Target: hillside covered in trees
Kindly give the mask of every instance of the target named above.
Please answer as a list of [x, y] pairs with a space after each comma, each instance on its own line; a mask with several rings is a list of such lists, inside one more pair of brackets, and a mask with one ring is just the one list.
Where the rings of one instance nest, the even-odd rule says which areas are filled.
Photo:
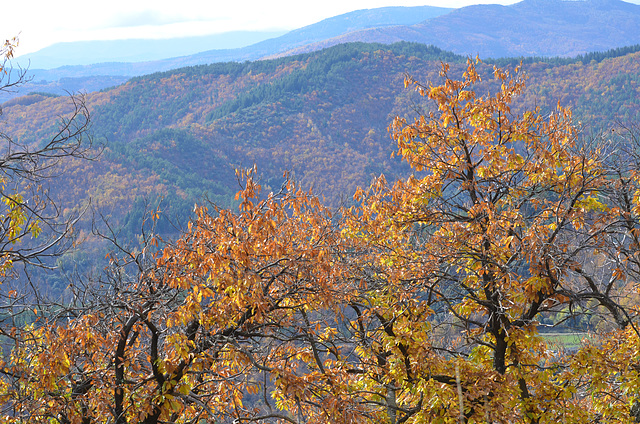
[[[233, 205], [237, 184], [234, 169], [256, 165], [265, 191], [277, 191], [283, 181], [283, 171], [288, 171], [305, 187], [310, 187], [330, 205], [348, 204], [354, 191], [382, 173], [391, 179], [408, 174], [410, 168], [391, 155], [395, 148], [389, 137], [389, 126], [395, 116], [411, 116], [432, 107], [416, 94], [403, 88], [406, 74], [422, 81], [437, 81], [441, 62], [449, 63], [453, 72], [463, 72], [467, 58], [417, 44], [401, 43], [390, 46], [358, 43], [342, 45], [308, 54], [272, 60], [241, 63], [221, 63], [192, 67], [139, 77], [111, 89], [87, 94], [85, 101], [91, 116], [93, 138], [104, 149], [97, 161], [68, 161], [54, 185], [54, 194], [65, 201], [63, 213], [72, 214], [90, 201], [117, 227], [124, 227], [127, 234], [135, 234], [146, 204], [163, 203], [162, 209], [172, 221], [186, 222], [195, 203], [203, 203], [203, 197], [221, 206]], [[633, 47], [568, 59], [529, 59], [522, 65], [528, 84], [514, 112], [539, 108], [545, 114], [559, 103], [572, 108], [574, 119], [583, 123], [586, 136], [595, 136], [615, 125], [636, 122], [640, 118], [639, 93], [640, 55]], [[73, 108], [68, 97], [33, 94], [3, 103], [2, 131], [23, 143], [36, 143], [53, 133], [60, 118]], [[494, 63], [478, 64], [478, 72], [486, 77], [476, 89], [481, 94], [497, 88], [490, 77]], [[513, 69], [520, 61], [501, 60], [498, 65]], [[164, 229], [173, 232], [173, 226], [166, 222]]]

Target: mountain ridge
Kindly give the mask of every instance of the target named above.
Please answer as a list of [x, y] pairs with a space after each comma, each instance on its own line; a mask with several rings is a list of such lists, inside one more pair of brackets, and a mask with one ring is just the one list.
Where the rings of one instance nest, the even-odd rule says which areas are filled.
[[38, 70], [48, 70], [68, 66], [80, 66], [100, 63], [141, 62], [146, 62], [190, 55], [214, 48], [236, 49], [255, 44], [270, 38], [276, 38], [289, 32], [288, 31], [233, 31], [203, 36], [180, 37], [164, 39], [134, 39], [82, 41], [57, 43], [34, 52], [16, 57], [15, 62], [22, 65], [28, 63]]
[[[90, 48], [99, 48], [104, 44], [122, 45], [144, 41], [153, 44], [161, 44], [176, 40], [180, 43], [192, 42], [196, 41], [200, 44], [209, 40], [213, 40], [220, 45], [220, 39], [229, 39], [235, 36], [243, 36], [263, 37], [264, 39], [241, 47], [227, 48], [210, 48], [187, 54], [178, 54], [160, 59], [152, 60], [148, 59], [133, 61], [118, 60], [110, 57], [106, 60], [76, 65], [68, 64], [63, 66], [78, 66], [123, 63], [170, 61], [174, 59], [194, 56], [199, 58], [205, 57], [212, 62], [232, 60], [237, 61], [261, 59], [264, 51], [284, 48], [280, 46], [295, 46], [353, 31], [371, 27], [418, 23], [429, 18], [446, 13], [454, 9], [432, 6], [416, 6], [410, 7], [396, 6], [368, 9], [361, 9], [328, 18], [300, 28], [285, 32], [275, 37], [267, 37], [268, 34], [276, 34], [276, 32], [257, 31], [253, 32], [245, 31], [238, 31], [199, 37], [188, 37], [164, 40], [126, 40], [92, 41], [69, 43], [60, 43], [27, 55], [18, 57], [16, 62], [45, 53], [49, 55], [48, 51], [55, 50], [55, 46], [70, 47], [76, 45], [84, 51]], [[140, 75], [120, 72], [119, 74], [133, 76]], [[46, 68], [36, 68], [37, 71], [50, 70]], [[185, 63], [186, 66], [204, 63]]]
[[[67, 66], [49, 70], [31, 70], [32, 80], [17, 92], [0, 94], [0, 102], [31, 92], [44, 92], [58, 94], [81, 91], [88, 92], [107, 88], [126, 81], [130, 77], [209, 63], [268, 59], [306, 53], [348, 42], [374, 42], [386, 44], [402, 41], [430, 44], [464, 56], [487, 58], [518, 57], [568, 57], [640, 43], [640, 6], [620, 0], [590, 0], [574, 1], [552, 0], [525, 0], [508, 6], [496, 5], [476, 5], [455, 9], [434, 8], [429, 6], [404, 8], [396, 7], [359, 10], [327, 19], [274, 38], [235, 50], [209, 50], [192, 55], [147, 62], [105, 63], [82, 66]], [[561, 24], [562, 19], [573, 24]], [[411, 20], [411, 25], [403, 25]]]
[[510, 5], [487, 4], [466, 6], [423, 22], [409, 26], [396, 26], [392, 28], [378, 28], [362, 30], [284, 52], [280, 55], [304, 53], [346, 42], [370, 42], [389, 43], [403, 41], [431, 44], [458, 54], [485, 58], [516, 57], [525, 56], [568, 57], [640, 43], [640, 6], [619, 0], [585, 0], [575, 1], [553, 0], [526, 0]]

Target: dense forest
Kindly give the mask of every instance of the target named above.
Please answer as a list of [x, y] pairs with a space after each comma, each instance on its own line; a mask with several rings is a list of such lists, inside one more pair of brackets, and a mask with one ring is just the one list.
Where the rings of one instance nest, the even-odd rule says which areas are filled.
[[[356, 43], [336, 46], [322, 51], [279, 59], [240, 63], [219, 63], [180, 69], [138, 77], [111, 89], [86, 94], [84, 101], [91, 116], [91, 131], [99, 158], [93, 161], [67, 160], [51, 188], [51, 195], [63, 200], [62, 214], [70, 217], [91, 206], [95, 213], [84, 213], [76, 234], [84, 242], [82, 250], [56, 260], [67, 270], [102, 268], [90, 259], [104, 256], [106, 247], [91, 232], [91, 222], [99, 215], [121, 231], [121, 237], [134, 242], [146, 209], [159, 206], [164, 214], [158, 229], [175, 236], [188, 221], [195, 204], [211, 203], [224, 207], [232, 206], [238, 185], [234, 169], [256, 165], [265, 191], [277, 191], [283, 182], [283, 172], [287, 171], [331, 206], [350, 204], [353, 192], [383, 173], [390, 179], [408, 175], [411, 169], [397, 157], [391, 157], [395, 147], [389, 136], [389, 126], [395, 116], [410, 116], [428, 111], [431, 105], [414, 92], [404, 89], [403, 80], [407, 74], [421, 81], [437, 82], [441, 62], [449, 63], [453, 72], [462, 73], [467, 59], [433, 47], [409, 43], [388, 45]], [[528, 83], [513, 111], [539, 109], [545, 114], [559, 103], [571, 107], [575, 121], [584, 123], [584, 136], [593, 137], [616, 126], [637, 122], [640, 110], [637, 81], [640, 72], [639, 45], [574, 58], [497, 60], [494, 64], [511, 70], [521, 62]], [[56, 131], [61, 120], [74, 109], [69, 97], [35, 93], [3, 103], [2, 130], [11, 138], [25, 144], [38, 144]], [[478, 64], [479, 73], [485, 77], [475, 88], [480, 95], [498, 88], [491, 77], [494, 62]], [[66, 277], [49, 276], [47, 285], [56, 293], [66, 286]]]
[[[320, 52], [274, 60], [240, 63], [223, 63], [187, 68], [135, 78], [123, 85], [85, 96], [92, 118], [92, 134], [106, 148], [100, 161], [84, 165], [96, 169], [83, 171], [84, 179], [71, 177], [77, 169], [62, 177], [61, 187], [71, 191], [63, 197], [81, 200], [90, 197], [99, 202], [114, 204], [122, 197], [132, 200], [142, 195], [164, 195], [174, 193], [192, 203], [205, 193], [222, 205], [229, 205], [236, 189], [233, 168], [256, 164], [268, 187], [278, 187], [283, 170], [290, 170], [305, 186], [312, 186], [333, 205], [382, 172], [396, 176], [408, 170], [390, 157], [393, 148], [387, 128], [395, 115], [406, 116], [425, 103], [403, 88], [402, 80], [406, 74], [425, 81], [436, 81], [440, 62], [447, 62], [455, 69], [462, 70], [466, 59], [431, 47], [406, 43], [388, 46], [357, 43], [337, 46]], [[616, 122], [634, 122], [637, 118], [638, 46], [571, 59], [523, 60], [529, 84], [518, 108], [550, 110], [558, 103], [572, 107], [576, 121], [588, 122], [592, 133], [607, 129]], [[3, 104], [3, 130], [9, 135], [26, 143], [38, 142], [54, 131], [58, 120], [72, 108], [68, 98], [33, 94]], [[126, 189], [115, 181], [107, 185], [114, 191], [107, 196], [99, 190], [101, 179], [127, 180]], [[490, 74], [493, 63], [479, 65], [480, 74]], [[481, 92], [492, 89], [489, 78], [477, 89]], [[499, 60], [498, 66], [512, 67], [519, 62]], [[166, 159], [176, 157], [176, 163], [168, 163]], [[200, 154], [191, 154], [196, 145]]]

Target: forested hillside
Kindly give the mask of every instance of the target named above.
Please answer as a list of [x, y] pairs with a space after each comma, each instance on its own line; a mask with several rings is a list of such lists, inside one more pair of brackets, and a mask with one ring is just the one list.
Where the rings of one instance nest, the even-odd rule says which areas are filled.
[[[370, 44], [347, 44], [308, 54], [266, 61], [204, 65], [140, 77], [112, 89], [88, 94], [85, 99], [93, 120], [92, 129], [95, 139], [105, 147], [98, 161], [70, 163], [56, 182], [56, 194], [66, 200], [68, 212], [90, 200], [115, 222], [133, 231], [146, 199], [153, 203], [163, 197], [166, 214], [180, 216], [183, 221], [203, 196], [222, 206], [231, 205], [237, 186], [234, 169], [256, 164], [266, 191], [278, 189], [287, 170], [306, 187], [311, 187], [331, 205], [349, 202], [356, 187], [365, 185], [382, 172], [391, 177], [405, 174], [409, 168], [391, 155], [395, 149], [387, 129], [395, 115], [406, 116], [432, 106], [402, 84], [406, 75], [436, 83], [441, 62], [451, 63], [452, 72], [461, 72], [467, 59], [435, 48], [401, 42], [390, 46]], [[551, 110], [559, 103], [573, 108], [575, 121], [581, 121], [588, 133], [595, 134], [621, 122], [636, 122], [640, 117], [640, 54], [633, 47], [574, 59], [530, 60], [522, 65], [529, 81], [518, 108]], [[3, 103], [3, 131], [22, 142], [38, 143], [54, 130], [58, 118], [70, 110], [70, 99], [35, 94]], [[494, 87], [491, 62], [477, 67], [484, 80], [477, 88], [480, 95]], [[502, 60], [500, 65], [513, 67], [519, 62]]]

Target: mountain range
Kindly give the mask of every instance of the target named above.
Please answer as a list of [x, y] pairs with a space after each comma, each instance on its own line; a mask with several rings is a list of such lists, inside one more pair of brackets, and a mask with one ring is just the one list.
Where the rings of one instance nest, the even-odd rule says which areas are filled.
[[[105, 75], [120, 75], [133, 76], [185, 66], [189, 66], [217, 62], [255, 60], [306, 45], [364, 29], [403, 25], [412, 25], [449, 12], [454, 9], [428, 6], [416, 7], [387, 7], [359, 10], [326, 19], [314, 24], [283, 33], [255, 32], [231, 32], [206, 36], [157, 40], [128, 40], [94, 41], [55, 44], [32, 54], [21, 56], [20, 61], [30, 61], [35, 69], [48, 69], [63, 66], [88, 65], [108, 63], [105, 67], [89, 67], [89, 69], [100, 69]], [[120, 68], [113, 62], [154, 62], [152, 63], [137, 63], [134, 67], [122, 64]], [[257, 41], [251, 43], [247, 41], [252, 39]], [[92, 70], [90, 74], [97, 74]]]
[[363, 30], [345, 34], [284, 52], [288, 54], [312, 51], [341, 43], [358, 41], [388, 43], [407, 41], [428, 44], [466, 56], [489, 58], [537, 56], [550, 57], [558, 56], [567, 57], [640, 43], [640, 5], [614, 0], [525, 0], [508, 6], [493, 4], [467, 6], [416, 24]]
[[57, 43], [30, 54], [22, 55], [15, 61], [23, 67], [28, 67], [40, 70], [57, 68], [67, 66], [81, 66], [109, 62], [146, 62], [190, 55], [214, 49], [238, 49], [286, 34], [289, 31], [233, 31], [218, 34], [164, 39], [134, 39], [83, 41]]
[[[508, 6], [494, 5], [478, 5], [452, 9], [427, 6], [419, 7], [394, 7], [360, 10], [330, 18], [302, 28], [240, 48], [209, 49], [196, 53], [150, 61], [108, 62], [123, 57], [106, 54], [111, 51], [125, 50], [128, 45], [133, 53], [143, 50], [154, 51], [161, 46], [182, 41], [193, 46], [204, 46], [203, 40], [187, 40], [96, 42], [75, 43], [53, 46], [25, 57], [18, 58], [18, 63], [30, 58], [32, 65], [29, 74], [32, 78], [20, 91], [0, 94], [0, 102], [30, 92], [43, 92], [61, 94], [66, 92], [93, 91], [117, 85], [131, 77], [185, 67], [218, 62], [257, 60], [310, 52], [338, 44], [357, 41], [389, 44], [400, 40], [432, 45], [465, 56], [489, 58], [536, 56], [551, 57], [559, 56], [568, 57], [640, 43], [640, 6], [619, 0], [525, 0]], [[61, 63], [51, 61], [66, 57], [73, 58], [84, 55], [89, 51], [106, 52], [103, 60], [96, 56], [86, 54], [86, 61], [99, 63], [60, 67], [52, 69], [36, 69], [39, 63]], [[251, 35], [259, 38], [269, 36], [263, 33]], [[176, 49], [165, 48], [166, 53]]]

